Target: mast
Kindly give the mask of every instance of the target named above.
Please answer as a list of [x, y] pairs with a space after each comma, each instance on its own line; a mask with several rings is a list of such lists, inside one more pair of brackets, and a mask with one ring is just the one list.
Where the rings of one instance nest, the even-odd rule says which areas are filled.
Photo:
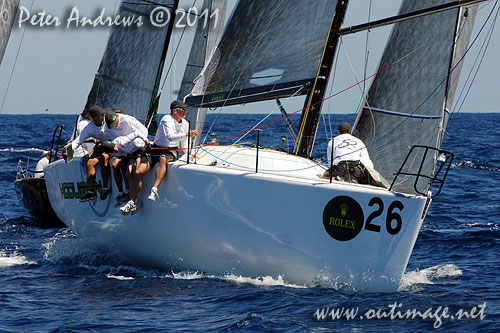
[[311, 89], [307, 96], [301, 117], [299, 131], [297, 140], [295, 144], [294, 154], [305, 157], [310, 157], [312, 150], [320, 116], [322, 101], [324, 97], [334, 58], [338, 42], [340, 36], [338, 32], [343, 22], [348, 4], [348, 0], [338, 0], [332, 19], [328, 36], [324, 49], [322, 57], [315, 80]]
[[179, 0], [174, 0], [173, 6], [171, 8], [171, 18], [169, 22], [168, 28], [163, 47], [160, 64], [159, 64], [156, 78], [147, 115], [144, 125], [148, 128], [149, 135], [155, 135], [157, 128], [157, 124], [156, 119], [161, 93], [159, 95], [158, 91], [165, 63], [165, 60], [167, 53], [171, 37], [175, 22], [175, 17], [179, 2]]

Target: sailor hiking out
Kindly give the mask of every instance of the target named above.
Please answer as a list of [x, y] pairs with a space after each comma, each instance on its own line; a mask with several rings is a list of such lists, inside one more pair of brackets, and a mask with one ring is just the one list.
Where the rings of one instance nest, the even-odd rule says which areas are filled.
[[154, 154], [153, 163], [159, 162], [155, 177], [155, 182], [147, 199], [154, 201], [159, 197], [158, 192], [158, 188], [167, 172], [167, 164], [180, 156], [188, 147], [188, 137], [196, 137], [198, 134], [198, 130], [189, 130], [189, 124], [185, 119], [188, 105], [179, 100], [174, 100], [170, 106], [171, 114], [163, 116], [159, 124], [155, 138], [153, 148]]

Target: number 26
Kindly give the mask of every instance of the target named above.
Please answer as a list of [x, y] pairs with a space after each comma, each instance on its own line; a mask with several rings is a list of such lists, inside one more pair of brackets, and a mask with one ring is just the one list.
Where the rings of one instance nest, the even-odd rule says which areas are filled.
[[[399, 201], [393, 201], [389, 206], [386, 217], [386, 228], [389, 234], [395, 235], [401, 230], [402, 224], [402, 218], [400, 214], [394, 211], [395, 207], [400, 211], [404, 210], [404, 205]], [[366, 221], [365, 229], [370, 231], [379, 232], [381, 231], [381, 225], [373, 224], [372, 221], [383, 213], [384, 209], [384, 204], [381, 198], [377, 197], [373, 197], [370, 201], [368, 205], [371, 207], [377, 204], [378, 208], [369, 215]], [[393, 226], [393, 221], [395, 221], [395, 226]]]

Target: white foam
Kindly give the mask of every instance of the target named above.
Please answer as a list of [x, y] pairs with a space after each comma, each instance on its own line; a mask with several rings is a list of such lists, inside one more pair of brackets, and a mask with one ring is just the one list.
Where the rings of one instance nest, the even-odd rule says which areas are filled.
[[21, 255], [16, 252], [10, 253], [12, 254], [7, 254], [3, 252], [0, 251], [0, 268], [4, 268], [9, 267], [23, 265], [36, 265], [37, 263], [38, 262], [28, 260], [26, 257]]
[[22, 152], [42, 152], [43, 150], [44, 149], [34, 148], [19, 148], [9, 147], [11, 148], [6, 148], [0, 149], [0, 152], [17, 152], [15, 153]]
[[107, 278], [111, 279], [124, 280], [133, 280], [136, 278], [131, 277], [121, 276], [117, 276], [109, 274], [107, 274]]
[[440, 278], [462, 276], [462, 270], [455, 265], [451, 264], [445, 264], [443, 265], [438, 265], [427, 268], [421, 270], [417, 269], [415, 271], [411, 271], [404, 273], [398, 291], [412, 290], [419, 285], [434, 284], [433, 281]]
[[307, 286], [303, 286], [290, 283], [286, 282], [280, 274], [276, 279], [270, 276], [260, 277], [255, 278], [239, 276], [232, 274], [227, 274], [222, 277], [222, 281], [223, 280], [239, 283], [247, 283], [259, 286], [282, 286], [294, 288], [307, 288]]
[[268, 276], [254, 278], [250, 277], [245, 277], [240, 275], [228, 274], [222, 276], [214, 275], [206, 275], [202, 273], [196, 272], [184, 271], [177, 273], [171, 273], [171, 275], [167, 276], [176, 279], [186, 280], [203, 279], [203, 278], [216, 279], [227, 281], [235, 283], [244, 283], [251, 284], [259, 286], [282, 286], [294, 288], [307, 288], [307, 286], [302, 286], [294, 284], [289, 283], [284, 280], [282, 276], [275, 278]]

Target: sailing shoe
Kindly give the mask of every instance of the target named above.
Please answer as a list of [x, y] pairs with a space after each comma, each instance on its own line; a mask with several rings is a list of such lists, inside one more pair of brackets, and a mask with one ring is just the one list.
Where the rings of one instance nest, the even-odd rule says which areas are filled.
[[126, 203], [128, 204], [126, 204], [120, 208], [120, 212], [121, 211], [123, 215], [128, 215], [129, 213], [133, 213], [131, 214], [134, 215], [137, 209], [136, 205], [135, 205], [134, 201], [131, 200]]
[[100, 195], [100, 200], [106, 200], [106, 199], [109, 195], [111, 192], [111, 190], [109, 189], [103, 189]]
[[158, 192], [157, 188], [153, 187], [152, 188], [150, 194], [148, 197], [148, 199], [152, 201], [156, 201], [157, 198], [159, 198]]
[[130, 211], [131, 215], [135, 215], [137, 213], [138, 209], [138, 208], [143, 206], [143, 204], [142, 200], [138, 199], [137, 199], [135, 203], [135, 209], [134, 209]]
[[85, 202], [96, 199], [97, 197], [95, 193], [93, 192], [88, 191], [84, 196], [80, 198], [80, 202]]

